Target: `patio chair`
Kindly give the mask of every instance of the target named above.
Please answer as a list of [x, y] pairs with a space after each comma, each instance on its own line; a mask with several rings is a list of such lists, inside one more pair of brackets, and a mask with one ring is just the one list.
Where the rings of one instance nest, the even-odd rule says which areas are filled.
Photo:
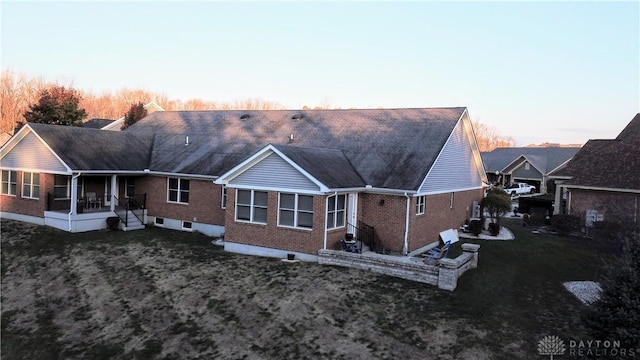
[[341, 239], [341, 243], [344, 251], [354, 253], [359, 253], [361, 252], [356, 242], [357, 241], [345, 241], [345, 239]]
[[87, 206], [90, 208], [100, 208], [101, 206], [101, 199], [97, 196], [96, 192], [88, 192], [86, 193], [87, 201]]
[[447, 241], [441, 248], [436, 248], [432, 249], [428, 252], [429, 258], [429, 259], [437, 261], [447, 256], [451, 243], [451, 241]]

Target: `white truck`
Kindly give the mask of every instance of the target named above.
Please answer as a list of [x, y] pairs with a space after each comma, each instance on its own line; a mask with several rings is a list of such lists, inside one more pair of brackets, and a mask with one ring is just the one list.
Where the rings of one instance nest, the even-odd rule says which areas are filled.
[[536, 187], [525, 183], [514, 183], [509, 186], [506, 186], [503, 190], [508, 194], [513, 197], [517, 195], [526, 194], [532, 194], [536, 192]]

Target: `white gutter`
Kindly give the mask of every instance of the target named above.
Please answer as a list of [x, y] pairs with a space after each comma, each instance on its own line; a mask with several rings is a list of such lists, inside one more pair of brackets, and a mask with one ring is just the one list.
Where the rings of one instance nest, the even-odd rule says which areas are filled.
[[408, 254], [408, 241], [409, 231], [410, 209], [410, 203], [411, 199], [408, 195], [406, 191], [404, 194], [407, 200], [406, 205], [406, 215], [405, 228], [404, 241], [403, 250], [403, 254], [406, 255]]
[[[71, 216], [73, 212], [73, 204], [75, 203], [76, 205], [76, 212], [77, 210], [77, 185], [75, 190], [75, 192], [72, 185], [71, 190], [72, 190], [71, 197], [70, 210], [68, 214], [68, 230], [70, 233], [72, 229], [71, 222]], [[73, 185], [73, 180], [77, 180], [81, 175], [83, 173], [79, 172], [77, 173], [79, 174], [72, 176], [72, 183]], [[75, 201], [74, 200], [75, 197]]]

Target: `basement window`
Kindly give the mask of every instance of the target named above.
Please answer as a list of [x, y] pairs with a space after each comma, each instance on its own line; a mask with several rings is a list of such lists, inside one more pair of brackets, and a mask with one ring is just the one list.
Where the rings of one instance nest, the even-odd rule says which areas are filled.
[[156, 217], [154, 221], [154, 225], [159, 226], [164, 226], [164, 218], [162, 218]]
[[184, 221], [182, 221], [182, 229], [185, 230], [191, 231], [192, 229], [192, 222]]

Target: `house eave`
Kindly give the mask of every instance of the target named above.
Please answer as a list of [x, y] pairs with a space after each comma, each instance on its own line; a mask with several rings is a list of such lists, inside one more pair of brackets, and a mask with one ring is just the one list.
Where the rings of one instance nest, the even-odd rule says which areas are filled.
[[640, 194], [640, 189], [636, 189], [614, 188], [604, 187], [592, 186], [565, 184], [561, 185], [568, 189], [577, 189], [586, 190], [603, 191], [614, 192], [633, 193]]

